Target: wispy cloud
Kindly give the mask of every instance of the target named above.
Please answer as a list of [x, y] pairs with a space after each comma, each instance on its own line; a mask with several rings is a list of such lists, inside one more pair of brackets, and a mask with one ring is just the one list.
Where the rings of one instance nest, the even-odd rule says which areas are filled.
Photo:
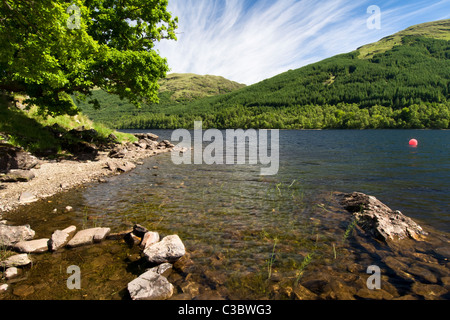
[[[416, 19], [423, 18], [425, 14], [432, 20], [442, 18], [445, 8], [450, 9], [450, 0], [433, 1], [429, 0], [408, 1], [409, 7], [402, 1], [311, 0], [170, 0], [169, 10], [175, 15], [179, 17], [178, 42], [164, 41], [157, 46], [163, 56], [168, 59], [172, 72], [220, 75], [242, 83], [252, 84], [290, 69], [294, 69], [339, 53], [349, 52], [364, 44], [376, 41], [383, 37], [407, 27]], [[369, 30], [366, 25], [368, 5], [376, 4], [386, 11], [383, 30]]]

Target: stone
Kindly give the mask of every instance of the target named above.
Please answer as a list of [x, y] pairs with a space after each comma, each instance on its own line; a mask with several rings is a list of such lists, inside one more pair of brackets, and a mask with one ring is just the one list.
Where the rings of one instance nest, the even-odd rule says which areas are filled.
[[376, 198], [359, 192], [355, 192], [351, 194], [342, 194], [341, 205], [347, 210], [352, 213], [357, 220], [360, 227], [371, 234], [376, 238], [383, 241], [392, 240], [399, 240], [407, 238], [411, 238], [418, 241], [422, 240], [427, 234], [419, 225], [410, 218], [405, 216], [399, 211], [395, 211], [391, 209]]
[[76, 233], [74, 237], [67, 243], [68, 248], [73, 248], [100, 242], [106, 238], [109, 234], [110, 232], [110, 228], [91, 228], [93, 229], [88, 229], [82, 230]]
[[125, 173], [130, 171], [136, 168], [136, 165], [130, 162], [126, 162], [117, 165], [117, 170], [121, 171]]
[[165, 300], [170, 298], [173, 294], [174, 287], [165, 277], [157, 273], [152, 270], [146, 272], [136, 279], [129, 283], [127, 287], [130, 294], [132, 300]]
[[319, 298], [316, 294], [311, 291], [303, 286], [299, 284], [294, 287], [291, 296], [296, 300], [318, 300]]
[[141, 139], [149, 139], [153, 141], [157, 141], [159, 140], [159, 136], [156, 135], [151, 133], [137, 133], [139, 134], [134, 134], [136, 138]]
[[146, 228], [138, 224], [135, 224], [133, 228], [133, 234], [140, 238], [143, 238], [144, 236], [148, 231]]
[[13, 248], [17, 251], [23, 253], [40, 253], [48, 251], [48, 247], [50, 239], [45, 238], [43, 239], [34, 240], [26, 241], [21, 241], [15, 244]]
[[33, 239], [35, 235], [35, 231], [31, 229], [29, 225], [21, 226], [11, 226], [0, 224], [0, 245], [10, 247], [19, 242], [28, 240]]
[[173, 266], [172, 264], [168, 263], [164, 263], [160, 265], [147, 270], [148, 271], [152, 271], [167, 278], [170, 274], [172, 272]]
[[155, 232], [150, 232], [150, 231], [146, 233], [145, 233], [140, 244], [141, 248], [145, 249], [144, 250], [150, 246], [159, 242], [160, 241], [160, 237], [159, 233]]
[[185, 247], [178, 235], [172, 235], [164, 238], [161, 241], [146, 248], [143, 253], [148, 262], [156, 264], [160, 264], [168, 262], [173, 263], [177, 261], [186, 254]]
[[110, 228], [96, 228], [97, 230], [94, 235], [94, 243], [99, 243], [106, 239], [109, 234], [110, 234], [111, 230]]
[[24, 192], [20, 195], [19, 200], [20, 202], [25, 204], [26, 203], [30, 203], [34, 202], [38, 200], [37, 197], [33, 194], [29, 192]]
[[49, 246], [51, 251], [56, 251], [65, 246], [75, 234], [76, 232], [76, 228], [74, 225], [63, 230], [56, 230], [52, 235], [50, 240], [50, 244]]
[[110, 171], [115, 172], [117, 170], [117, 166], [114, 162], [108, 161], [106, 163], [106, 169], [107, 167]]
[[413, 265], [415, 266], [413, 266], [407, 270], [408, 273], [413, 275], [420, 280], [425, 281], [432, 284], [437, 284], [438, 280], [435, 274], [428, 270], [419, 266], [418, 266]]
[[118, 146], [111, 150], [110, 153], [107, 155], [111, 158], [124, 158], [128, 152], [127, 148], [123, 146]]
[[413, 284], [411, 288], [413, 293], [423, 297], [428, 300], [432, 300], [439, 299], [448, 292], [444, 287], [439, 285], [433, 284], [425, 284], [417, 282]]
[[141, 243], [142, 239], [137, 236], [132, 232], [130, 232], [125, 235], [124, 239], [127, 244], [131, 246], [138, 245]]
[[29, 170], [35, 167], [38, 163], [37, 158], [33, 156], [29, 153], [19, 148], [17, 148], [6, 143], [0, 143], [0, 172], [7, 172], [11, 170]]
[[23, 284], [18, 286], [13, 289], [13, 294], [20, 297], [24, 298], [34, 293], [34, 287], [30, 285]]
[[12, 183], [19, 182], [27, 182], [35, 178], [35, 174], [33, 172], [25, 170], [11, 170], [10, 172], [0, 178], [0, 182]]
[[28, 254], [25, 253], [21, 254], [14, 255], [0, 262], [0, 267], [6, 268], [15, 267], [20, 267], [28, 265], [32, 263], [31, 259], [29, 258]]
[[18, 277], [20, 274], [20, 269], [19, 269], [16, 267], [10, 267], [5, 270], [4, 275], [6, 279], [7, 280], [11, 280]]

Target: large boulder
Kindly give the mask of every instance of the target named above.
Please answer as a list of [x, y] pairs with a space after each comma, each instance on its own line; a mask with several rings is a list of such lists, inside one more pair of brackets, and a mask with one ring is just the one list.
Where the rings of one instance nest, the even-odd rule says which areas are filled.
[[0, 224], [0, 245], [8, 247], [11, 247], [17, 243], [21, 241], [32, 240], [35, 235], [35, 231], [31, 229], [29, 225], [21, 226], [9, 226], [4, 224]]
[[33, 156], [29, 153], [19, 148], [14, 147], [8, 144], [2, 143], [0, 146], [0, 172], [7, 172], [14, 169], [19, 170], [29, 170], [35, 167], [38, 163], [37, 158]]
[[143, 252], [145, 257], [147, 261], [153, 264], [172, 263], [177, 261], [186, 254], [185, 247], [178, 235], [172, 235], [164, 238], [159, 242], [147, 247]]
[[143, 274], [138, 278], [129, 283], [127, 287], [130, 294], [132, 300], [164, 300], [168, 299], [173, 295], [173, 291], [174, 287], [165, 277], [159, 274], [153, 270], [149, 270]]
[[410, 218], [405, 216], [399, 211], [394, 211], [376, 198], [362, 193], [355, 192], [351, 194], [342, 194], [341, 205], [347, 210], [352, 213], [358, 222], [358, 225], [378, 239], [385, 241], [390, 240], [395, 240], [409, 238], [417, 240], [422, 240], [427, 234], [419, 225]]

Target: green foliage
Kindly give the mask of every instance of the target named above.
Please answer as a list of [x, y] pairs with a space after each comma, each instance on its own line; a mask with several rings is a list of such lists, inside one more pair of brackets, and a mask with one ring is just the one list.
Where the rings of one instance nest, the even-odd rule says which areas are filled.
[[160, 94], [161, 103], [145, 105], [141, 110], [123, 108], [118, 100], [104, 93], [94, 92], [97, 98], [110, 106], [117, 106], [116, 112], [88, 110], [81, 106], [90, 117], [119, 129], [133, 128], [138, 129], [158, 128], [163, 129], [192, 128], [195, 120], [202, 120], [205, 128], [308, 129], [386, 129], [391, 128], [414, 129], [448, 129], [450, 120], [450, 41], [410, 36], [404, 36], [401, 45], [385, 52], [374, 55], [372, 59], [358, 59], [359, 51], [333, 57], [299, 69], [287, 72], [254, 85], [237, 90], [227, 94], [186, 102], [173, 102], [168, 95]]
[[[42, 0], [38, 1], [20, 0], [2, 0], [0, 4], [0, 69], [0, 90], [23, 93], [30, 97], [27, 102], [38, 106], [41, 113], [54, 115], [63, 114], [75, 115], [78, 111], [70, 96], [75, 94], [79, 99], [89, 96], [94, 87], [101, 88], [110, 93], [126, 99], [139, 106], [143, 99], [149, 102], [157, 102], [158, 80], [166, 75], [168, 68], [167, 62], [153, 48], [155, 42], [164, 39], [175, 39], [175, 30], [177, 22], [167, 10], [168, 0], [147, 1], [143, 0], [75, 0], [71, 1], [59, 0]], [[80, 10], [81, 16], [79, 28], [71, 29], [66, 26], [74, 12], [66, 12], [71, 4], [77, 5]], [[97, 106], [98, 101], [90, 100]]]

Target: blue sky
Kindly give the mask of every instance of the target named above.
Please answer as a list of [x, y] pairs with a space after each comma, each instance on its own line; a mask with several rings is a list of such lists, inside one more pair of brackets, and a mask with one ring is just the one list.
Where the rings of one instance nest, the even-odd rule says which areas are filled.
[[[352, 51], [363, 45], [377, 41], [384, 37], [405, 29], [409, 26], [426, 22], [450, 18], [450, 0], [411, 0], [407, 1], [391, 0], [370, 0], [366, 1], [350, 0], [169, 0], [169, 11], [179, 18], [178, 41], [163, 41], [156, 46], [162, 56], [167, 58], [172, 72], [219, 75], [232, 80], [250, 85], [291, 69], [296, 69], [338, 54]], [[366, 22], [371, 16], [367, 9], [374, 4], [381, 9], [381, 29], [369, 29]]]

